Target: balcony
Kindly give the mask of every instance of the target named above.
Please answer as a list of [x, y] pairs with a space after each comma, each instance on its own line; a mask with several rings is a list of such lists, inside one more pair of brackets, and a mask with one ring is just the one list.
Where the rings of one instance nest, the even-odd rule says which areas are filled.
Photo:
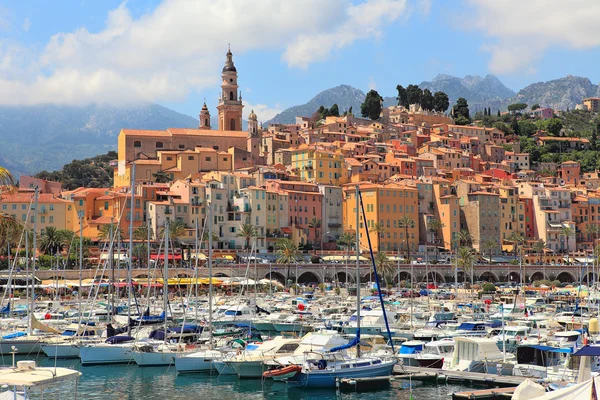
[[174, 212], [168, 207], [166, 209], [165, 207], [164, 214], [166, 215], [170, 215]]

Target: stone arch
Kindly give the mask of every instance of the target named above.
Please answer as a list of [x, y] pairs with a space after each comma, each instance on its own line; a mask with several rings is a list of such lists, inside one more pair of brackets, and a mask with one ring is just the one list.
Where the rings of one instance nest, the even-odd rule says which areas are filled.
[[301, 273], [298, 277], [297, 282], [298, 280], [298, 284], [308, 284], [317, 283], [317, 284], [321, 282], [318, 275], [312, 272], [308, 271]]
[[144, 278], [148, 278], [148, 275], [144, 273], [140, 273], [133, 276], [133, 277], [137, 279]]
[[465, 273], [464, 271], [458, 271], [458, 283], [465, 283], [465, 282], [469, 283], [471, 282], [470, 275], [469, 273]]
[[230, 121], [230, 130], [232, 130], [232, 131], [236, 130], [236, 123], [234, 118], [233, 117]]
[[399, 274], [395, 274], [394, 281], [396, 283], [398, 283], [398, 279], [400, 281], [411, 281], [412, 277], [409, 271], [400, 271], [400, 273]]
[[374, 276], [372, 271], [366, 274], [361, 277], [361, 283], [366, 283], [375, 281], [374, 280]]
[[521, 280], [520, 274], [518, 272], [510, 271], [507, 277], [508, 282], [519, 283]]
[[335, 273], [335, 278], [338, 282], [342, 283], [349, 282], [354, 282], [354, 275], [350, 273], [347, 274], [346, 272], [342, 271]]
[[220, 272], [219, 273], [215, 273], [214, 276], [215, 277], [228, 277], [230, 276], [224, 273]]
[[190, 278], [191, 276], [190, 274], [186, 273], [180, 273], [175, 277], [182, 278]]
[[561, 271], [557, 276], [557, 280], [558, 280], [561, 282], [568, 282], [570, 283], [575, 282], [575, 277], [571, 272], [565, 271]]
[[539, 271], [535, 271], [535, 272], [531, 274], [530, 280], [533, 282], [534, 281], [545, 280], [546, 278], [543, 273], [544, 272]]
[[268, 279], [275, 280], [284, 285], [286, 284], [286, 280], [285, 276], [278, 272], [270, 272], [272, 273], [268, 273], [265, 275], [265, 279]]
[[589, 282], [593, 282], [597, 279], [595, 279], [595, 275], [593, 272], [589, 272], [589, 273], [583, 275], [582, 280], [582, 284], [584, 281], [587, 285]]
[[479, 276], [479, 280], [481, 281], [490, 282], [498, 282], [499, 280], [498, 276], [494, 273], [490, 271], [485, 271]]
[[430, 271], [427, 275], [423, 277], [423, 281], [427, 281], [427, 282], [431, 283], [435, 282], [437, 284], [441, 283], [445, 283], [445, 279], [444, 279], [443, 275], [438, 272], [434, 271]]

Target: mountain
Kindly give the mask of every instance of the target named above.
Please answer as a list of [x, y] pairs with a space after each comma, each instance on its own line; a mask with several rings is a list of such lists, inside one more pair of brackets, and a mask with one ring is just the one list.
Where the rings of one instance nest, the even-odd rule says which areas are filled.
[[322, 91], [305, 104], [291, 107], [276, 115], [269, 123], [294, 123], [296, 116], [311, 116], [321, 105], [328, 108], [337, 103], [341, 114], [352, 106], [354, 114], [360, 112], [360, 107], [366, 96], [364, 92], [349, 85], [341, 85]]
[[549, 107], [561, 110], [572, 109], [586, 97], [600, 96], [600, 86], [593, 84], [588, 78], [572, 76], [570, 75], [562, 78], [545, 82], [540, 82], [529, 85], [518, 92], [514, 97], [510, 99], [510, 103], [525, 103], [529, 105], [538, 104], [544, 107]]
[[515, 95], [515, 92], [505, 86], [496, 76], [488, 74], [484, 77], [476, 75], [468, 75], [463, 78], [453, 76], [445, 74], [439, 74], [431, 81], [424, 81], [418, 86], [424, 89], [428, 89], [433, 93], [437, 91], [444, 91], [448, 96], [451, 104], [461, 97], [465, 98], [473, 110], [478, 110], [484, 107], [500, 108], [505, 100]]
[[156, 104], [147, 103], [138, 105], [123, 107], [116, 107], [100, 105], [91, 105], [82, 107], [53, 105], [19, 106], [0, 106], [0, 164], [9, 168], [14, 175], [33, 174], [43, 170], [51, 171], [60, 169], [65, 164], [75, 159], [82, 159], [105, 153], [117, 148], [117, 136], [122, 128], [141, 129], [165, 129], [169, 127], [197, 127], [199, 123], [196, 119], [176, 112]]

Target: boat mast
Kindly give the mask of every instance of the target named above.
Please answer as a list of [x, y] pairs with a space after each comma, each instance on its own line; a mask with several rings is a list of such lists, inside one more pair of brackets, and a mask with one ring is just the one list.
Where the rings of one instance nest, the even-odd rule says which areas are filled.
[[111, 271], [111, 281], [108, 286], [109, 304], [110, 308], [109, 315], [112, 317], [114, 314], [114, 289], [115, 277], [114, 264], [114, 260], [113, 243], [114, 245], [113, 236], [113, 224], [115, 219], [111, 218], [111, 222], [109, 228], [109, 264]]
[[31, 335], [33, 330], [32, 327], [32, 320], [34, 307], [35, 287], [35, 276], [36, 260], [37, 238], [37, 221], [38, 199], [38, 188], [37, 185], [35, 189], [34, 212], [34, 216], [33, 239], [33, 249], [32, 272], [31, 292], [30, 301], [29, 316], [28, 320], [29, 330], [28, 334]]
[[209, 319], [208, 323], [209, 335], [209, 348], [212, 349], [213, 335], [213, 315], [212, 302], [213, 294], [212, 259], [212, 247], [213, 243], [212, 238], [213, 219], [212, 214], [213, 209], [212, 207], [212, 203], [208, 203], [209, 210], [208, 215], [209, 220], [208, 223], [208, 261], [209, 283]]
[[[359, 223], [360, 219], [359, 212], [360, 214], [359, 197], [359, 186], [356, 184], [355, 193], [356, 221], [356, 262], [356, 293], [357, 310], [356, 314], [357, 318], [357, 334], [360, 334], [360, 318], [361, 320], [360, 311], [361, 307], [360, 294], [360, 285], [361, 281], [360, 276], [360, 264], [359, 260], [360, 248], [360, 234]], [[357, 358], [361, 357], [360, 356], [360, 342], [357, 346]]]
[[82, 249], [83, 239], [83, 222], [84, 212], [80, 210], [78, 214], [80, 226], [79, 255], [79, 276], [78, 299], [78, 305], [79, 321], [81, 324], [82, 311], [81, 313], [82, 307], [82, 283], [83, 261], [83, 253]]
[[168, 218], [165, 222], [165, 260], [164, 264], [163, 281], [163, 289], [164, 327], [164, 339], [165, 345], [167, 342], [167, 321], [168, 299], [168, 269], [169, 247], [169, 221]]
[[[198, 267], [199, 251], [198, 240], [199, 242], [198, 234], [198, 230], [199, 226], [198, 223], [198, 219], [196, 216], [195, 221], [195, 259], [194, 272], [195, 298], [196, 300], [194, 310], [195, 308], [195, 318], [196, 324], [198, 321]], [[190, 302], [188, 299], [188, 303]], [[190, 296], [191, 298], [191, 291]]]
[[135, 161], [132, 163], [131, 174], [130, 213], [129, 236], [129, 259], [127, 275], [128, 301], [127, 309], [127, 313], [128, 329], [130, 334], [131, 327], [129, 323], [131, 316], [132, 285], [133, 252], [133, 232], [134, 210], [135, 188], [135, 168], [136, 164]]

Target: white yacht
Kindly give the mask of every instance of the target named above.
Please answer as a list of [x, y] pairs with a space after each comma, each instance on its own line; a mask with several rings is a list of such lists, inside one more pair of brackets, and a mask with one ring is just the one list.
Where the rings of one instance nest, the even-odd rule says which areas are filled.
[[244, 351], [240, 354], [232, 357], [225, 361], [228, 366], [232, 367], [240, 378], [261, 378], [263, 373], [266, 369], [264, 362], [278, 357], [290, 355], [300, 346], [301, 339], [289, 339], [279, 336], [272, 340], [266, 341], [262, 343], [255, 349], [251, 351]]

